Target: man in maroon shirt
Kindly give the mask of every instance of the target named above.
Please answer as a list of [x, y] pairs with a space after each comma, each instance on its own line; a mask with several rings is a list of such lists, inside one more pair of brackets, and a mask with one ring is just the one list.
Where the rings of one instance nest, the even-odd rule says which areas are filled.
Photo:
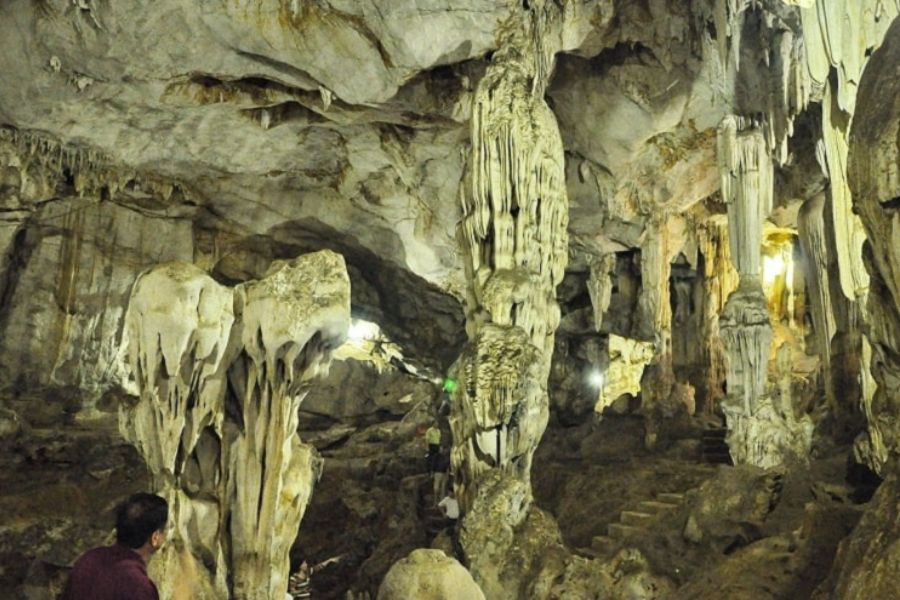
[[159, 600], [157, 588], [147, 575], [146, 565], [150, 558], [164, 544], [168, 507], [165, 499], [152, 494], [140, 493], [132, 496], [118, 507], [116, 517], [117, 542], [114, 546], [96, 548], [87, 552], [76, 561], [61, 600]]

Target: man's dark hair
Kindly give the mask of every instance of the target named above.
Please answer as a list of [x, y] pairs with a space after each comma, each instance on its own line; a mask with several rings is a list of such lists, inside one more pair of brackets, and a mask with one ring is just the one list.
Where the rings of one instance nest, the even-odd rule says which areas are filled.
[[153, 533], [164, 528], [168, 519], [168, 505], [165, 499], [157, 495], [146, 493], [138, 493], [131, 496], [118, 507], [116, 513], [116, 527], [117, 541], [122, 544], [134, 549], [140, 548], [147, 543]]

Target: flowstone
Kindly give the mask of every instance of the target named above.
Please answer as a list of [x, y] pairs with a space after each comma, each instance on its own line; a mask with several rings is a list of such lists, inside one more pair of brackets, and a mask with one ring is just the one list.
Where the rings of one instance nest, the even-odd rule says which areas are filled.
[[331, 349], [339, 345], [349, 327], [349, 281], [342, 256], [326, 251], [274, 263], [262, 280], [243, 283], [233, 290], [220, 285], [199, 268], [182, 262], [158, 266], [137, 277], [124, 323], [128, 361], [140, 391], [140, 402], [120, 411], [120, 430], [138, 447], [148, 464], [157, 492], [169, 499], [174, 532], [160, 559], [153, 563], [163, 598], [232, 598], [251, 600], [284, 597], [287, 590], [288, 553], [322, 464], [315, 450], [301, 442], [297, 433], [299, 406], [313, 378], [327, 368]]

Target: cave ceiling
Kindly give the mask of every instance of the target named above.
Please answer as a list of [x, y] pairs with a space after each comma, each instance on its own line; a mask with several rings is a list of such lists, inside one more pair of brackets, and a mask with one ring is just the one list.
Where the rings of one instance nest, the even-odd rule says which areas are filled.
[[[454, 229], [460, 216], [457, 197], [468, 141], [470, 100], [511, 10], [521, 10], [520, 3], [489, 0], [297, 0], [219, 1], [198, 3], [85, 0], [11, 0], [0, 5], [0, 123], [24, 152], [56, 154], [63, 176], [122, 206], [191, 223], [195, 260], [228, 282], [260, 275], [269, 260], [295, 251], [329, 247], [347, 253], [354, 284], [367, 280], [371, 290], [354, 294], [354, 306], [371, 316], [387, 318], [396, 333], [413, 327], [432, 310], [442, 315], [441, 333], [425, 344], [432, 349], [442, 340], [441, 364], [452, 357], [461, 340], [462, 267]], [[718, 190], [714, 128], [732, 108], [735, 82], [727, 80], [716, 60], [711, 2], [588, 0], [567, 4], [562, 35], [563, 45], [547, 95], [564, 138], [570, 211], [570, 269], [585, 269], [592, 255], [637, 247], [646, 221], [657, 215], [724, 209], [703, 201]], [[27, 210], [60, 194], [59, 187], [22, 186], [16, 209]], [[413, 319], [388, 315], [390, 289], [422, 299]], [[805, 176], [790, 175], [787, 195], [813, 187], [821, 177], [813, 164]]]

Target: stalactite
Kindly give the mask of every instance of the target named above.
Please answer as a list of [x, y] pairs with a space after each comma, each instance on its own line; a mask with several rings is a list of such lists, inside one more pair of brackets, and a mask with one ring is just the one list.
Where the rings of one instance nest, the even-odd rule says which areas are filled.
[[814, 345], [822, 363], [822, 370], [825, 381], [825, 396], [831, 406], [837, 408], [834, 386], [831, 375], [831, 341], [837, 330], [833, 309], [829, 282], [827, 233], [825, 229], [825, 197], [821, 194], [806, 201], [800, 211], [798, 219], [801, 246], [805, 256], [806, 276], [809, 292], [808, 296], [813, 325]]
[[614, 253], [606, 253], [592, 261], [590, 265], [590, 271], [587, 286], [593, 310], [594, 329], [598, 333], [601, 329], [604, 314], [610, 305], [613, 286], [611, 277], [616, 264], [616, 257]]
[[646, 381], [642, 391], [642, 400], [645, 408], [651, 409], [666, 401], [670, 396], [675, 380], [672, 359], [672, 313], [670, 295], [671, 262], [678, 250], [675, 246], [669, 227], [672, 217], [654, 217], [647, 226], [644, 232], [641, 245], [641, 279], [642, 285], [639, 303], [641, 318], [644, 328], [641, 333], [654, 340], [654, 365], [651, 377]]
[[759, 39], [745, 41], [760, 43], [767, 72], [771, 73], [772, 90], [758, 125], [763, 133], [771, 157], [780, 165], [788, 162], [788, 140], [793, 133], [793, 124], [796, 117], [805, 110], [810, 100], [812, 84], [807, 72], [803, 38], [794, 31], [790, 19], [772, 11], [756, 0], [716, 0], [711, 15], [715, 24], [718, 49], [718, 58], [726, 84], [734, 79], [743, 69], [754, 69], [754, 65], [741, 65], [742, 44], [746, 43], [742, 38], [743, 29], [749, 12], [759, 16], [763, 36]]
[[[845, 297], [861, 306], [865, 305], [870, 281], [862, 260], [862, 247], [866, 239], [861, 220], [853, 211], [847, 168], [849, 149], [848, 140], [855, 110], [858, 86], [870, 52], [881, 44], [890, 25], [900, 12], [900, 3], [896, 0], [818, 0], [814, 3], [799, 10], [805, 39], [808, 76], [824, 89], [822, 104], [822, 150], [820, 159], [830, 181], [829, 191], [839, 280]], [[859, 384], [862, 394], [863, 412], [869, 413], [875, 390], [872, 380], [870, 355], [861, 348], [853, 348], [861, 357]], [[850, 339], [861, 339], [857, 331], [849, 333]]]
[[156, 489], [171, 500], [176, 539], [155, 567], [163, 570], [162, 596], [167, 599], [186, 564], [205, 565], [208, 577], [195, 583], [192, 597], [252, 600], [284, 597], [287, 589], [288, 555], [322, 462], [313, 448], [302, 443], [297, 434], [299, 405], [312, 378], [327, 366], [331, 350], [343, 339], [349, 325], [349, 281], [342, 257], [326, 251], [274, 263], [263, 279], [240, 284], [234, 291], [218, 284], [197, 267], [181, 263], [159, 266], [139, 276], [133, 289], [125, 324], [129, 363], [142, 395], [136, 407], [121, 409], [120, 429], [140, 450], [152, 472]]

